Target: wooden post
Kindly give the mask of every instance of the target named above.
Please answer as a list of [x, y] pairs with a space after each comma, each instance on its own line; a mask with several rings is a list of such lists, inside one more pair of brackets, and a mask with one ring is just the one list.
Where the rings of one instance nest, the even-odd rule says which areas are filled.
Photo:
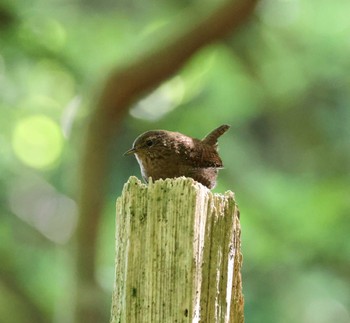
[[244, 322], [242, 288], [240, 271], [242, 263], [240, 248], [240, 226], [238, 212], [233, 193], [229, 191], [224, 194], [215, 194], [202, 185], [189, 178], [167, 179], [143, 184], [135, 177], [131, 177], [125, 185], [121, 197], [117, 198], [116, 231], [116, 276], [112, 304], [111, 323], [188, 322], [205, 322], [209, 323], [222, 322], [239, 323]]

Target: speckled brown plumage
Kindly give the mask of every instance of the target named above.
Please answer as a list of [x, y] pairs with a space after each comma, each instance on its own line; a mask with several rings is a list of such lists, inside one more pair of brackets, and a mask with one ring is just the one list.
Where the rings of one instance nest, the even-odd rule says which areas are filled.
[[146, 132], [137, 137], [133, 144], [132, 149], [128, 150], [124, 155], [134, 154], [140, 166], [142, 175], [146, 182], [150, 176], [153, 180], [178, 177], [183, 176], [190, 177], [211, 189], [215, 186], [218, 170], [224, 166], [217, 150], [217, 139], [229, 129], [229, 125], [222, 125], [211, 132], [201, 140], [184, 135], [180, 133], [162, 130], [155, 130]]

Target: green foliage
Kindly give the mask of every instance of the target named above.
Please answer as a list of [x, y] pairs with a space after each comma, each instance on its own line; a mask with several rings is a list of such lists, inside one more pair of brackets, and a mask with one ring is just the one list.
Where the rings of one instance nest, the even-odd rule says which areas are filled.
[[[210, 46], [199, 53], [175, 76], [132, 107], [118, 139], [112, 149], [112, 165], [104, 219], [100, 231], [97, 276], [102, 289], [109, 296], [112, 290], [114, 258], [114, 202], [128, 176], [140, 174], [136, 161], [121, 156], [131, 145], [135, 137], [143, 131], [160, 128], [178, 131], [200, 138], [221, 123], [232, 124], [231, 131], [220, 139], [220, 150], [225, 166], [219, 176], [218, 193], [229, 189], [235, 191], [241, 212], [244, 264], [243, 281], [247, 322], [331, 322], [344, 323], [350, 321], [350, 282], [348, 273], [350, 266], [350, 197], [350, 82], [349, 1], [290, 1], [268, 0], [261, 3], [257, 12], [258, 18], [231, 39]], [[77, 176], [87, 120], [96, 97], [111, 69], [125, 64], [164, 42], [178, 30], [186, 1], [168, 1], [161, 3], [137, 1], [19, 1], [0, 5], [0, 181], [1, 199], [0, 238], [1, 273], [0, 284], [0, 304], [0, 322], [48, 322], [54, 319], [58, 322], [69, 322], [71, 315], [70, 295], [74, 292], [73, 260], [67, 250], [77, 222], [76, 205]], [[213, 2], [207, 0], [204, 5], [213, 6]]]

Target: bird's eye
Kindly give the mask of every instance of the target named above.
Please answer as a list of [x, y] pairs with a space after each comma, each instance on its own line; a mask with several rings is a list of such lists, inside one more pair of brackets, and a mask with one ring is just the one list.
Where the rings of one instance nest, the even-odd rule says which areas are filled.
[[149, 139], [149, 140], [146, 141], [146, 145], [149, 147], [151, 147], [153, 145], [153, 141]]

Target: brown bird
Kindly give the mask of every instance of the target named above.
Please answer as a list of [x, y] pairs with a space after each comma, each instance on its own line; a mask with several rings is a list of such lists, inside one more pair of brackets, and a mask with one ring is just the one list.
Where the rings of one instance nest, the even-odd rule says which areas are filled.
[[131, 149], [124, 153], [124, 155], [134, 154], [140, 166], [142, 175], [147, 183], [150, 176], [153, 180], [178, 177], [182, 176], [190, 177], [211, 189], [216, 185], [216, 180], [218, 173], [218, 169], [223, 168], [223, 164], [217, 150], [218, 146], [217, 140], [222, 135], [231, 127], [227, 125], [222, 125], [215, 129], [201, 140], [187, 136], [181, 133], [162, 130], [154, 130], [145, 132], [136, 138]]

